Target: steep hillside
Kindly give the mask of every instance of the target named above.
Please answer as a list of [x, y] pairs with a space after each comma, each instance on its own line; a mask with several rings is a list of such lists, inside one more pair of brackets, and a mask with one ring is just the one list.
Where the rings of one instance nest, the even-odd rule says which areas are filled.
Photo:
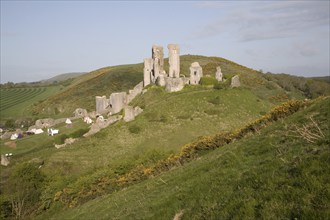
[[329, 148], [330, 139], [329, 132], [329, 111], [330, 97], [315, 101], [311, 106], [304, 109], [283, 120], [278, 121], [257, 132], [253, 135], [248, 135], [240, 140], [214, 150], [204, 151], [200, 149], [199, 156], [183, 166], [177, 165], [169, 171], [149, 178], [136, 184], [132, 183], [127, 187], [100, 198], [88, 202], [76, 208], [59, 211], [54, 211], [41, 216], [39, 219], [171, 219], [177, 214], [181, 214], [182, 219], [243, 219], [327, 219], [329, 212], [330, 195], [329, 190], [330, 175], [329, 170], [330, 153]]
[[46, 115], [52, 115], [56, 117], [72, 115], [72, 112], [77, 108], [84, 108], [90, 111], [95, 110], [95, 96], [100, 95], [104, 95], [108, 96], [113, 92], [127, 91], [132, 88], [141, 81], [143, 76], [141, 72], [143, 68], [142, 64], [138, 64], [134, 65], [127, 65], [104, 68], [91, 72], [75, 79], [72, 84], [64, 91], [35, 106], [33, 109], [34, 114], [39, 116]]
[[[162, 87], [150, 87], [145, 94], [137, 97], [133, 104], [143, 107], [144, 111], [135, 120], [128, 123], [120, 122], [110, 126], [94, 136], [82, 139], [65, 148], [57, 150], [53, 145], [56, 137], [28, 136], [13, 143], [9, 141], [0, 141], [0, 148], [1, 154], [8, 153], [15, 155], [11, 161], [11, 165], [2, 169], [1, 175], [2, 181], [2, 187], [11, 189], [13, 180], [6, 181], [20, 164], [24, 164], [28, 161], [43, 161], [42, 169], [37, 172], [42, 172], [46, 179], [41, 188], [41, 200], [36, 203], [30, 202], [32, 210], [39, 206], [54, 209], [53, 199], [56, 193], [68, 187], [75, 190], [72, 195], [78, 195], [80, 191], [86, 191], [85, 186], [91, 186], [101, 178], [107, 178], [107, 176], [123, 174], [142, 164], [152, 164], [173, 154], [178, 153], [183, 145], [192, 141], [202, 135], [211, 135], [221, 131], [225, 131], [235, 129], [265, 114], [274, 104], [268, 100], [259, 99], [249, 88], [227, 89], [217, 89], [201, 86], [189, 86], [177, 93], [166, 93]], [[69, 134], [73, 132], [69, 127], [65, 131], [62, 124], [60, 131]], [[74, 122], [73, 128], [78, 129], [82, 127], [81, 122]], [[10, 147], [14, 144], [16, 148]], [[4, 196], [8, 195], [6, 190]]]

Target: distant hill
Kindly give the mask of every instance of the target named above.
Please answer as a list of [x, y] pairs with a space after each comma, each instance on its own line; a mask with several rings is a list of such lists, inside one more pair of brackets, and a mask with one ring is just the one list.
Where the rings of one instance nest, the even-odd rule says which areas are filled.
[[320, 81], [324, 81], [330, 83], [330, 76], [323, 76], [321, 77], [308, 77], [311, 79]]
[[65, 73], [57, 75], [51, 78], [44, 80], [39, 81], [42, 83], [57, 83], [63, 81], [64, 81], [71, 78], [75, 78], [82, 75], [83, 74], [87, 73], [85, 72], [74, 72], [70, 73]]

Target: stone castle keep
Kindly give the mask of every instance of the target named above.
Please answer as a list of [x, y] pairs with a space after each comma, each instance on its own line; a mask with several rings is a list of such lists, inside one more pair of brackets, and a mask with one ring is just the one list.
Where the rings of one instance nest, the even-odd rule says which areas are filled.
[[179, 78], [180, 70], [180, 50], [178, 45], [173, 44], [169, 44], [168, 46], [169, 52], [169, 62], [170, 66], [169, 70], [169, 74], [166, 74], [166, 71], [164, 69], [164, 56], [163, 47], [161, 46], [153, 45], [152, 48], [152, 58], [145, 58], [144, 61], [144, 79], [143, 83], [145, 87], [151, 83], [158, 84], [162, 86], [166, 85], [165, 84], [165, 79], [166, 77], [175, 78]]
[[183, 88], [185, 84], [191, 84], [195, 85], [199, 84], [200, 80], [203, 75], [202, 69], [197, 61], [192, 63], [190, 69], [190, 78], [180, 77], [180, 49], [179, 45], [175, 44], [169, 44], [168, 47], [169, 72], [167, 74], [164, 68], [164, 54], [162, 46], [152, 45], [152, 58], [144, 58], [144, 79], [143, 83], [144, 87], [152, 83], [161, 86], [165, 86], [165, 91], [172, 92], [179, 91]]

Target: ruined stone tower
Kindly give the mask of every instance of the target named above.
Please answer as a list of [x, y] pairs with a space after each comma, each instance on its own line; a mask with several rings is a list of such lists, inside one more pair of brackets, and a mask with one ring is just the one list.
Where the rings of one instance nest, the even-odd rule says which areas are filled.
[[153, 45], [152, 48], [152, 52], [153, 68], [153, 72], [151, 76], [151, 80], [154, 84], [156, 81], [156, 80], [160, 74], [163, 74], [164, 68], [164, 58], [163, 47], [161, 46]]
[[215, 76], [216, 78], [219, 82], [223, 80], [223, 72], [222, 74], [221, 69], [219, 65], [217, 68], [216, 66], [216, 71]]
[[144, 79], [143, 83], [144, 85], [142, 86], [146, 86], [150, 84], [151, 82], [151, 78], [153, 75], [153, 59], [151, 58], [145, 58], [144, 61]]
[[201, 77], [203, 77], [203, 73], [202, 68], [199, 64], [198, 62], [193, 62], [190, 67], [190, 84], [195, 85], [199, 84]]
[[169, 77], [174, 78], [179, 78], [180, 74], [180, 50], [179, 45], [175, 44], [170, 44], [168, 45], [169, 55]]
[[96, 113], [98, 114], [102, 114], [106, 112], [107, 110], [108, 105], [109, 101], [106, 97], [107, 96], [96, 96]]

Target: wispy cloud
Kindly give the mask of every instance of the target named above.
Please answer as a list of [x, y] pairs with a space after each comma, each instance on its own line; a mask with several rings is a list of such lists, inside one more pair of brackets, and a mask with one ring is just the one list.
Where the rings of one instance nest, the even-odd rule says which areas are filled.
[[309, 42], [299, 43], [297, 42], [293, 44], [293, 50], [295, 51], [302, 56], [306, 57], [310, 57], [315, 55], [318, 54], [319, 51], [316, 46], [313, 42]]
[[196, 7], [204, 9], [205, 8], [209, 8], [222, 7], [223, 3], [222, 5], [221, 2], [215, 1], [197, 1], [199, 2], [194, 2], [193, 6], [194, 5]]
[[[256, 2], [249, 4], [242, 4], [242, 7], [230, 8], [231, 11], [224, 17], [219, 16], [219, 20], [213, 22], [207, 25], [200, 31], [194, 34], [196, 38], [202, 38], [229, 33], [235, 37], [238, 41], [250, 41], [280, 38], [285, 38], [295, 36], [307, 32], [315, 30], [318, 28], [323, 27], [329, 28], [329, 1], [314, 1], [308, 2], [294, 1], [284, 2]], [[236, 6], [240, 6], [239, 2]]]

